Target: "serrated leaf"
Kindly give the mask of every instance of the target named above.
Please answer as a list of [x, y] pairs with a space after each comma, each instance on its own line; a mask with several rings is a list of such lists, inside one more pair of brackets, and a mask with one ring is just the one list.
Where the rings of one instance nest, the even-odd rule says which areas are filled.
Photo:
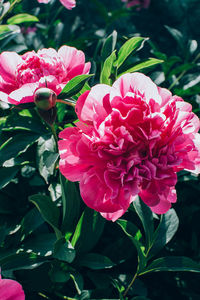
[[153, 222], [153, 215], [151, 210], [141, 199], [140, 201], [139, 196], [133, 203], [134, 208], [142, 223], [144, 229], [146, 240], [146, 244], [147, 248], [149, 248], [152, 242], [153, 238], [154, 227]]
[[120, 219], [118, 219], [117, 222], [124, 232], [134, 244], [137, 250], [138, 256], [138, 265], [137, 272], [139, 272], [143, 271], [145, 267], [147, 262], [145, 252], [145, 247], [141, 244], [142, 235], [139, 229], [132, 223], [126, 220]]
[[160, 223], [157, 228], [154, 234], [152, 245], [152, 246], [148, 252], [148, 258], [150, 258], [159, 252], [173, 237], [178, 229], [179, 221], [178, 217], [174, 209], [171, 209], [163, 215], [161, 217]]
[[113, 52], [112, 52], [110, 56], [106, 59], [103, 65], [103, 66], [100, 76], [100, 83], [111, 85], [112, 85], [112, 79], [110, 77], [114, 68], [113, 63], [115, 62], [116, 58], [116, 51], [115, 51]]
[[36, 16], [24, 13], [22, 14], [18, 14], [12, 17], [7, 20], [7, 24], [12, 25], [13, 25], [29, 22], [38, 22], [39, 20]]
[[84, 266], [89, 268], [93, 270], [103, 269], [110, 268], [111, 268], [116, 265], [107, 257], [99, 254], [93, 253], [87, 253], [78, 260], [78, 262], [80, 266]]
[[83, 88], [85, 84], [94, 74], [82, 74], [84, 75], [79, 75], [71, 79], [66, 85], [61, 92], [57, 97], [59, 99], [64, 99], [69, 98], [75, 95]]
[[118, 77], [124, 74], [129, 73], [135, 72], [141, 70], [157, 65], [163, 63], [164, 61], [159, 59], [153, 58], [149, 58], [149, 59], [136, 65], [131, 68], [130, 68], [124, 72], [119, 75], [118, 76]]
[[84, 211], [77, 225], [73, 236], [71, 241], [72, 245], [76, 250], [77, 251], [82, 253], [90, 251], [96, 244], [98, 241], [102, 233], [104, 228], [105, 220], [99, 213], [87, 207]]
[[143, 47], [145, 41], [149, 39], [148, 38], [138, 37], [133, 37], [123, 44], [118, 53], [118, 58], [116, 62], [116, 65], [118, 69], [128, 57], [131, 53], [132, 54]]
[[159, 258], [155, 260], [142, 272], [139, 274], [141, 275], [152, 272], [163, 271], [183, 271], [196, 272], [200, 273], [200, 265], [191, 259], [187, 257], [181, 256], [168, 256], [170, 257], [165, 257]]

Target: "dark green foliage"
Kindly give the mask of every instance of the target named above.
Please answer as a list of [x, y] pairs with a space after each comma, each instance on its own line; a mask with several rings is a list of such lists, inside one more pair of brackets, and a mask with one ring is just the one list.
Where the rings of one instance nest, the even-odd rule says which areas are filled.
[[[160, 0], [152, 0], [148, 10], [127, 9], [121, 0], [80, 0], [72, 11], [68, 11], [56, 0], [47, 5], [40, 4], [36, 1], [22, 0], [8, 13], [7, 0], [0, 4], [0, 15], [4, 16], [0, 29], [0, 51], [15, 51], [20, 54], [29, 51], [52, 47], [57, 49], [64, 44], [70, 45], [84, 51], [86, 55], [86, 61], [90, 61], [92, 65], [91, 74], [78, 76], [72, 79], [57, 97], [65, 103], [57, 103], [57, 116], [53, 128], [47, 124], [37, 112], [33, 103], [20, 105], [15, 107], [0, 103], [0, 265], [3, 276], [18, 280], [23, 286], [28, 300], [90, 299], [137, 300], [166, 300], [173, 299], [194, 300], [200, 298], [199, 276], [200, 268], [199, 264], [200, 246], [199, 236], [200, 228], [199, 218], [200, 208], [199, 198], [200, 190], [199, 177], [184, 171], [180, 172], [177, 185], [178, 201], [171, 210], [161, 217], [156, 215], [139, 199], [135, 200], [127, 213], [115, 223], [106, 221], [99, 213], [87, 208], [81, 199], [77, 183], [67, 181], [58, 171], [58, 154], [55, 135], [67, 126], [73, 126], [77, 118], [74, 108], [75, 103], [79, 96], [98, 82], [110, 85], [123, 73], [139, 71], [147, 74], [159, 85], [168, 89], [193, 105], [195, 113], [199, 115], [200, 109], [199, 49], [200, 35], [200, 4], [198, 0]], [[125, 296], [123, 296], [135, 273], [137, 277]], [[36, 28], [31, 32], [27, 31], [28, 27]]]

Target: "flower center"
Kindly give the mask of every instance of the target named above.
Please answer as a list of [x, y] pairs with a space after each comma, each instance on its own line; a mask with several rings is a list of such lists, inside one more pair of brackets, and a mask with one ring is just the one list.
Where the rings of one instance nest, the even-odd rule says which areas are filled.
[[30, 83], [38, 82], [41, 78], [44, 78], [51, 75], [55, 77], [60, 84], [66, 76], [64, 63], [63, 62], [61, 57], [59, 57], [56, 51], [52, 49], [42, 49], [44, 50], [39, 50], [37, 54], [33, 51], [27, 53], [22, 56], [23, 62], [18, 65], [16, 71], [16, 76], [19, 86], [22, 86], [23, 84]]

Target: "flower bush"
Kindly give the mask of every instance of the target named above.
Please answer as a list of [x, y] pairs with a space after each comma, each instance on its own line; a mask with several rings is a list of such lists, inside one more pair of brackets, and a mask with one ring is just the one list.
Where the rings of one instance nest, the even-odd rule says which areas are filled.
[[90, 69], [90, 63], [85, 63], [85, 56], [83, 52], [78, 50], [75, 48], [67, 46], [62, 46], [58, 51], [58, 52], [53, 49], [42, 49], [37, 52], [33, 51], [25, 53], [21, 56], [14, 52], [3, 52], [0, 56], [0, 77], [1, 81], [0, 84], [1, 88], [0, 95], [1, 100], [15, 105], [34, 101], [34, 94], [37, 89], [41, 87], [47, 87], [53, 90], [57, 94], [59, 94], [68, 81], [74, 77], [81, 74], [87, 74]]
[[[0, 300], [56, 300], [65, 299], [82, 300], [99, 299], [128, 300], [179, 299], [188, 300], [200, 298], [200, 287], [198, 283], [199, 263], [199, 213], [200, 151], [199, 124], [200, 110], [199, 91], [199, 16], [200, 4], [198, 0], [188, 1], [165, 0], [157, 1], [111, 1], [104, 0], [82, 1], [51, 1], [5, 0], [0, 2], [0, 203], [0, 265], [4, 279], [0, 279]], [[41, 6], [37, 3], [50, 3]]]

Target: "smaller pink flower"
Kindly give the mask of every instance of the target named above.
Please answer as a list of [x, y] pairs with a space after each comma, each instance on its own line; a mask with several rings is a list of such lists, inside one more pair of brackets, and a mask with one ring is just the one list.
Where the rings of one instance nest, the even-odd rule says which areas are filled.
[[90, 67], [90, 63], [85, 63], [85, 56], [83, 52], [73, 47], [63, 46], [57, 51], [52, 48], [38, 50], [38, 52], [33, 51], [20, 55], [14, 52], [3, 52], [0, 56], [0, 100], [14, 105], [31, 102], [34, 102], [34, 95], [36, 90], [42, 87], [46, 87], [50, 89], [58, 95], [69, 81], [76, 76], [89, 73]]
[[[70, 10], [76, 6], [76, 1], [74, 0], [59, 0], [63, 6], [64, 6], [68, 9]], [[52, 0], [38, 0], [39, 3], [43, 3], [46, 4], [50, 2]]]
[[142, 8], [146, 8], [145, 9], [149, 7], [150, 3], [150, 0], [122, 0], [122, 2], [128, 3], [125, 5], [129, 8], [130, 7], [137, 6], [137, 10], [141, 10]]
[[8, 279], [2, 279], [0, 274], [0, 299], [3, 300], [25, 300], [25, 295], [21, 285], [16, 281]]

